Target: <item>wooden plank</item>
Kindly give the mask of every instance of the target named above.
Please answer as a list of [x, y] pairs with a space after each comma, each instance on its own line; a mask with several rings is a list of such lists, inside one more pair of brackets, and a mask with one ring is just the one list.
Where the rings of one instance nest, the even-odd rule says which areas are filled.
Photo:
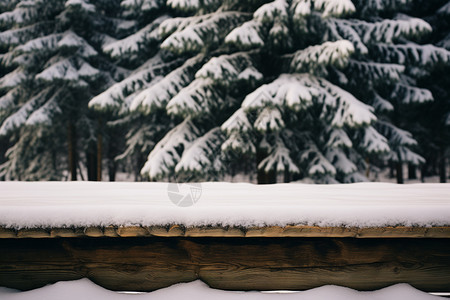
[[178, 283], [201, 279], [214, 288], [238, 290], [262, 290], [285, 289], [302, 290], [329, 284], [346, 286], [360, 290], [373, 290], [397, 283], [405, 282], [425, 291], [450, 291], [450, 239], [408, 239], [376, 238], [366, 239], [344, 238], [207, 238], [164, 237], [120, 238], [98, 238], [0, 239], [0, 286], [26, 290], [61, 280], [70, 280], [86, 277], [109, 289], [122, 290], [148, 291]]
[[171, 237], [241, 237], [243, 236], [251, 238], [258, 237], [337, 237], [341, 238], [345, 237], [360, 238], [450, 238], [450, 226], [430, 227], [407, 227], [403, 226], [393, 227], [370, 227], [366, 228], [346, 227], [324, 227], [300, 225], [289, 225], [284, 227], [276, 226], [269, 226], [245, 228], [212, 226], [186, 227], [177, 224], [169, 226], [151, 226], [147, 227], [137, 226], [124, 226], [116, 227], [112, 226], [102, 227], [73, 228], [27, 229], [14, 230], [0, 227], [0, 238], [43, 238], [66, 237], [78, 237], [82, 236], [93, 237], [137, 237], [148, 236]]
[[127, 227], [119, 227], [116, 231], [117, 234], [121, 237], [136, 237], [149, 236], [150, 234], [148, 230], [142, 227], [138, 226], [129, 226]]
[[24, 229], [18, 230], [17, 237], [20, 238], [47, 238], [51, 237], [50, 232], [44, 229], [38, 228], [33, 228], [29, 229]]
[[54, 238], [61, 237], [80, 237], [85, 235], [85, 234], [84, 230], [69, 228], [55, 228], [50, 230], [50, 237]]
[[15, 238], [17, 237], [16, 232], [14, 229], [0, 227], [0, 239], [3, 238]]

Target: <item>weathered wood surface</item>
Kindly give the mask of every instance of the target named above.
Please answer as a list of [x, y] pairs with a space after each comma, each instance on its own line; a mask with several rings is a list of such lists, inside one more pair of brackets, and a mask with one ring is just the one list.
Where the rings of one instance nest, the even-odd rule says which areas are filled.
[[42, 238], [73, 237], [148, 237], [152, 236], [157, 237], [341, 237], [364, 238], [450, 238], [450, 226], [428, 227], [407, 227], [403, 226], [391, 227], [370, 227], [366, 228], [346, 227], [320, 227], [316, 226], [290, 225], [282, 227], [278, 226], [252, 227], [251, 228], [210, 226], [200, 227], [186, 227], [179, 225], [172, 225], [168, 226], [134, 226], [120, 227], [116, 226], [100, 227], [74, 228], [44, 228], [22, 229], [18, 230], [0, 227], [0, 238]]
[[[122, 290], [148, 291], [178, 283], [200, 279], [215, 288], [239, 290], [307, 289], [327, 284], [335, 284], [362, 290], [373, 290], [404, 281], [424, 291], [450, 291], [450, 239], [402, 239], [308, 238], [190, 238], [184, 237], [104, 238], [63, 238], [20, 239], [14, 238], [0, 239], [0, 286], [22, 289], [30, 289], [61, 280], [71, 280], [86, 277], [109, 289]], [[72, 236], [66, 232], [54, 232], [49, 235]], [[123, 235], [131, 233], [123, 231]]]

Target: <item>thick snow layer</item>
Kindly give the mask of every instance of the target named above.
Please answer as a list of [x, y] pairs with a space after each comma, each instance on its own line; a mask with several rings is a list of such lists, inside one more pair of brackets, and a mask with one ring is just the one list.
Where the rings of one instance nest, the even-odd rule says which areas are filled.
[[55, 299], [76, 300], [80, 299], [91, 300], [101, 300], [106, 299], [111, 300], [134, 299], [150, 300], [162, 299], [166, 300], [193, 299], [211, 299], [220, 300], [224, 299], [228, 300], [241, 299], [249, 300], [254, 299], [279, 299], [288, 300], [292, 299], [301, 300], [331, 299], [336, 300], [380, 300], [384, 299], [399, 300], [407, 299], [410, 300], [420, 300], [445, 299], [440, 297], [430, 295], [420, 291], [407, 284], [399, 284], [372, 292], [360, 292], [348, 288], [336, 286], [324, 286], [306, 291], [282, 293], [278, 292], [268, 293], [254, 291], [250, 292], [232, 291], [226, 291], [209, 288], [206, 284], [198, 280], [190, 283], [181, 283], [149, 293], [137, 293], [132, 295], [110, 291], [96, 285], [87, 279], [75, 280], [77, 281], [60, 282], [37, 289], [25, 292], [21, 292], [4, 288], [0, 288], [0, 298], [4, 300], [20, 300], [43, 299], [50, 300]]
[[201, 189], [197, 185], [179, 184], [180, 194], [200, 192], [197, 204], [184, 208], [176, 206], [170, 201], [168, 191], [169, 183], [154, 183], [60, 182], [0, 182], [0, 225], [17, 228], [45, 226], [81, 226], [126, 225], [139, 224], [144, 226], [165, 224], [202, 225], [241, 225], [239, 226], [302, 224], [325, 226], [356, 226], [360, 227], [398, 225], [415, 226], [450, 225], [450, 184], [423, 184], [399, 185], [384, 183], [363, 183], [343, 185], [309, 185], [299, 184], [255, 185], [243, 183], [201, 183]]

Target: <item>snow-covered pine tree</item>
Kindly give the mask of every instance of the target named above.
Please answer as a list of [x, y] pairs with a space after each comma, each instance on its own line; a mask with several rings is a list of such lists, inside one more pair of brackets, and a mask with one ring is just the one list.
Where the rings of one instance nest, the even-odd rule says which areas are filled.
[[[432, 99], [431, 92], [416, 86], [415, 66], [428, 66], [447, 61], [448, 53], [440, 48], [415, 43], [432, 29], [426, 21], [398, 13], [408, 11], [412, 4], [408, 1], [340, 1], [278, 0], [270, 2], [237, 1], [217, 2], [167, 1], [179, 17], [167, 19], [160, 25], [161, 48], [177, 56], [193, 58], [131, 99], [131, 110], [139, 110], [152, 116], [158, 108], [165, 108], [171, 117], [184, 119], [156, 144], [141, 172], [151, 179], [171, 178], [175, 175], [203, 179], [220, 179], [222, 175], [258, 169], [258, 182], [274, 182], [277, 174], [283, 174], [285, 181], [300, 178], [321, 182], [349, 182], [367, 180], [365, 174], [371, 163], [384, 158], [393, 161], [420, 163], [424, 160], [410, 149], [417, 143], [408, 132], [400, 128], [389, 112], [398, 109], [394, 104], [427, 101]], [[189, 68], [191, 60], [197, 62]]]
[[[434, 100], [422, 104], [410, 105], [408, 110], [401, 113], [402, 120], [410, 129], [414, 136], [418, 140], [420, 153], [426, 160], [422, 167], [422, 181], [424, 176], [439, 175], [440, 182], [446, 182], [447, 178], [447, 171], [450, 155], [450, 88], [450, 79], [448, 75], [450, 71], [450, 59], [448, 55], [450, 48], [449, 37], [450, 39], [450, 3], [444, 0], [418, 3], [414, 10], [417, 14], [429, 22], [432, 26], [433, 30], [432, 34], [427, 36], [426, 42], [441, 47], [445, 48], [448, 52], [441, 51], [441, 57], [447, 52], [447, 60], [434, 58], [440, 62], [427, 67], [419, 66], [421, 72], [416, 72], [417, 81], [420, 86], [425, 88], [432, 92]], [[409, 176], [412, 177], [416, 174], [414, 168], [410, 168]], [[435, 49], [433, 46], [427, 45], [431, 49]], [[432, 51], [430, 51], [429, 55], [433, 55]]]
[[[72, 180], [76, 180], [80, 170], [80, 159], [95, 136], [93, 119], [87, 108], [87, 102], [110, 78], [109, 73], [101, 70], [106, 67], [99, 56], [98, 47], [102, 32], [108, 28], [108, 20], [98, 13], [107, 11], [109, 2], [96, 1], [96, 6], [84, 0], [53, 0], [51, 1], [14, 1], [6, 12], [0, 14], [0, 21], [4, 30], [0, 33], [1, 48], [9, 50], [2, 55], [2, 66], [11, 71], [0, 79], [0, 87], [5, 93], [0, 101], [6, 112], [0, 127], [0, 135], [10, 139], [12, 145], [6, 154], [7, 161], [1, 165], [1, 174], [7, 179], [35, 180], [40, 179], [61, 179], [67, 169]], [[105, 68], [113, 73], [115, 69]]]
[[[349, 89], [356, 95], [366, 100], [375, 108], [379, 121], [375, 123], [375, 128], [387, 138], [390, 147], [390, 151], [385, 159], [395, 166], [398, 182], [403, 182], [403, 164], [407, 163], [412, 169], [416, 166], [425, 162], [424, 158], [415, 152], [423, 153], [409, 131], [417, 133], [415, 122], [407, 122], [405, 117], [409, 115], [410, 110], [422, 107], [433, 101], [433, 94], [428, 90], [424, 88], [420, 81], [426, 74], [435, 68], [450, 63], [450, 53], [444, 49], [428, 44], [419, 44], [419, 42], [426, 42], [431, 33], [431, 26], [420, 17], [424, 16], [422, 11], [427, 5], [428, 1], [378, 1], [377, 6], [371, 1], [359, 1], [358, 6], [362, 22], [350, 20], [343, 23], [339, 21], [333, 22], [332, 31], [334, 35], [343, 36], [362, 32], [361, 41], [365, 47], [360, 47], [360, 53], [356, 53], [345, 74], [349, 80]], [[364, 60], [363, 64], [353, 60]], [[357, 58], [362, 56], [365, 51], [364, 58]], [[381, 21], [381, 17], [386, 19]]]
[[114, 138], [116, 143], [123, 143], [108, 159], [111, 165], [121, 161], [124, 171], [135, 175], [136, 181], [141, 178], [140, 171], [150, 150], [155, 146], [155, 141], [161, 138], [173, 125], [163, 110], [151, 115], [144, 115], [138, 112], [130, 112], [131, 101], [143, 90], [153, 85], [175, 68], [183, 64], [184, 58], [174, 56], [167, 52], [160, 49], [161, 39], [159, 35], [159, 27], [162, 22], [170, 18], [165, 1], [157, 0], [123, 0], [120, 4], [121, 8], [116, 15], [116, 32], [114, 36], [105, 37], [102, 49], [109, 57], [122, 71], [122, 78], [111, 83], [107, 89], [97, 95], [90, 101], [89, 106], [106, 120], [104, 131], [106, 138]]

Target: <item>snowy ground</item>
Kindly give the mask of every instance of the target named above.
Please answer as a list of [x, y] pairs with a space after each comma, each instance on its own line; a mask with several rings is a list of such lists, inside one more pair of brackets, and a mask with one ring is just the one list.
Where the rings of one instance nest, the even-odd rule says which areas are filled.
[[[32, 227], [96, 226], [117, 225], [141, 225], [145, 226], [175, 224], [190, 226], [197, 225], [225, 225], [248, 226], [299, 224], [325, 226], [354, 226], [359, 227], [404, 225], [409, 226], [441, 226], [450, 224], [450, 184], [422, 184], [400, 185], [385, 183], [365, 183], [342, 185], [314, 185], [296, 184], [256, 185], [239, 183], [203, 183], [195, 185], [184, 184], [178, 185], [163, 183], [50, 182], [0, 182], [0, 225], [17, 228]], [[189, 207], [180, 207], [173, 203], [182, 200], [189, 200], [193, 205]]]
[[373, 292], [360, 292], [347, 288], [335, 286], [325, 286], [301, 292], [283, 293], [241, 292], [216, 290], [210, 288], [201, 281], [179, 284], [149, 293], [126, 294], [110, 291], [102, 288], [96, 285], [87, 279], [77, 280], [78, 281], [61, 282], [38, 289], [25, 292], [20, 292], [13, 290], [4, 288], [0, 288], [0, 298], [3, 300], [36, 300], [40, 299], [51, 300], [77, 300], [81, 299], [86, 300], [127, 300], [153, 300], [162, 299], [166, 300], [197, 299], [234, 300], [240, 299], [245, 300], [259, 299], [278, 300], [361, 300], [420, 300], [445, 299], [422, 292], [406, 284], [399, 284]]

